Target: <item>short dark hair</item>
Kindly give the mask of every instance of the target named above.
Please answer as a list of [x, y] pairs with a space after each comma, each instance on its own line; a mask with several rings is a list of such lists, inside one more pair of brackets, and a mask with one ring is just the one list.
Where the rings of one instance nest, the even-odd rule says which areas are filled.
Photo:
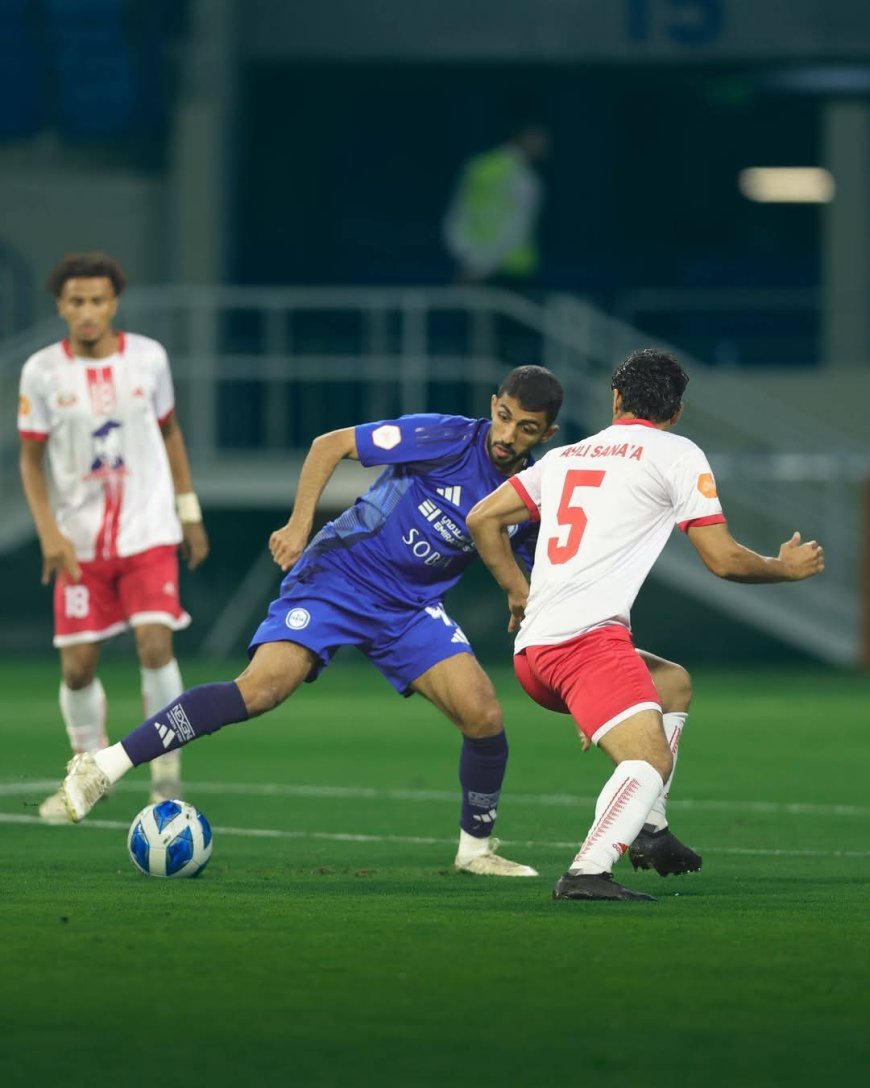
[[612, 376], [611, 389], [618, 391], [622, 397], [622, 410], [640, 418], [658, 423], [670, 420], [679, 410], [682, 404], [682, 396], [690, 379], [672, 353], [651, 348], [644, 348], [633, 352], [621, 363]]
[[535, 365], [528, 365], [514, 368], [502, 382], [498, 390], [498, 396], [508, 395], [516, 399], [526, 411], [543, 411], [546, 415], [548, 425], [554, 421], [561, 407], [563, 400], [563, 390], [561, 384], [551, 372], [543, 367]]
[[120, 296], [126, 285], [126, 277], [119, 263], [109, 255], [101, 251], [67, 254], [50, 272], [47, 281], [47, 288], [54, 298], [59, 298], [68, 279], [75, 278], [107, 277], [111, 282], [116, 296]]

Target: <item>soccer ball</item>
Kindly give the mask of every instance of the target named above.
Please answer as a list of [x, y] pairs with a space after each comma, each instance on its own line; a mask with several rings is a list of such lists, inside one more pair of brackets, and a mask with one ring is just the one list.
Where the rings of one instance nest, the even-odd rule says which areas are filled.
[[146, 875], [157, 877], [189, 877], [198, 875], [208, 863], [212, 849], [212, 832], [206, 817], [193, 806], [179, 800], [167, 800], [145, 807], [133, 820], [127, 838], [128, 851], [134, 866]]

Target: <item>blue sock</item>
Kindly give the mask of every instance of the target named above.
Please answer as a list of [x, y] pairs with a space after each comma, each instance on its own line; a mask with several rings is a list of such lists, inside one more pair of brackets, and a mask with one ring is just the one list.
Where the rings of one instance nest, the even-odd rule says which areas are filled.
[[462, 792], [461, 828], [470, 835], [480, 838], [488, 837], [492, 832], [497, 814], [497, 808], [508, 756], [506, 735], [503, 730], [499, 735], [477, 739], [464, 737], [460, 758], [459, 775]]
[[183, 692], [176, 700], [159, 711], [122, 739], [121, 744], [134, 766], [149, 762], [158, 756], [181, 747], [196, 738], [213, 733], [228, 724], [248, 719], [249, 715], [238, 687], [234, 682], [204, 684]]

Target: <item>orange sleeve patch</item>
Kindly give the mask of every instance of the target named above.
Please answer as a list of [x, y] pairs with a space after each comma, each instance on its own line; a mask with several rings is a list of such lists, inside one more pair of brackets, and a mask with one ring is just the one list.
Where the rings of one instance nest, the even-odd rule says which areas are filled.
[[706, 498], [713, 499], [718, 497], [715, 481], [711, 473], [705, 473], [698, 476], [697, 487], [700, 493]]
[[25, 416], [29, 414], [31, 409], [30, 401], [26, 395], [21, 394], [19, 398], [19, 415]]

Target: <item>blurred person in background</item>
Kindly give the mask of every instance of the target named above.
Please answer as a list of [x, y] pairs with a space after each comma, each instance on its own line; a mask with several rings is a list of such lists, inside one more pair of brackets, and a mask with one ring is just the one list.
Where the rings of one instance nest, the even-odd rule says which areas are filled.
[[[728, 530], [711, 470], [703, 451], [687, 438], [670, 432], [680, 419], [688, 377], [672, 354], [645, 348], [630, 355], [612, 376], [613, 422], [598, 434], [552, 451], [515, 475], [471, 510], [466, 522], [480, 555], [508, 596], [511, 630], [518, 629], [514, 661], [517, 678], [532, 699], [551, 710], [571, 715], [585, 740], [600, 747], [617, 766], [599, 794], [592, 826], [570, 867], [554, 887], [553, 898], [579, 900], [649, 900], [654, 897], [626, 888], [612, 879], [613, 866], [641, 837], [641, 859], [650, 859], [659, 844], [670, 851], [663, 804], [671, 784], [681, 723], [667, 723], [667, 709], [632, 641], [629, 609], [675, 526], [684, 531], [710, 572], [726, 580], [754, 584], [804, 580], [824, 570], [824, 551], [814, 540], [803, 544], [797, 532], [780, 547], [778, 557], [764, 557], [737, 543]], [[541, 525], [530, 583], [504, 546], [504, 535], [529, 522]]]
[[[51, 272], [47, 283], [69, 332], [67, 338], [43, 348], [25, 361], [21, 377], [18, 421], [21, 479], [42, 550], [42, 584], [54, 577], [54, 645], [61, 653], [60, 709], [73, 753], [94, 752], [106, 746], [106, 695], [97, 673], [103, 641], [132, 626], [134, 632], [146, 715], [169, 702], [184, 689], [173, 649], [173, 632], [191, 623], [179, 600], [177, 551], [180, 543], [191, 570], [205, 560], [209, 549], [175, 406], [172, 380], [166, 351], [159, 343], [144, 336], [114, 330], [112, 324], [126, 280], [120, 264], [108, 255], [96, 252], [68, 255]], [[152, 764], [151, 800], [180, 797], [180, 753], [171, 751]], [[67, 821], [60, 792], [43, 801], [39, 814], [48, 822]]]
[[539, 258], [536, 229], [543, 198], [543, 184], [535, 167], [549, 155], [551, 140], [547, 126], [531, 119], [517, 125], [506, 144], [475, 155], [463, 165], [444, 221], [443, 230], [446, 247], [457, 268], [456, 281], [462, 284], [498, 283], [519, 288], [530, 282], [538, 270]]

